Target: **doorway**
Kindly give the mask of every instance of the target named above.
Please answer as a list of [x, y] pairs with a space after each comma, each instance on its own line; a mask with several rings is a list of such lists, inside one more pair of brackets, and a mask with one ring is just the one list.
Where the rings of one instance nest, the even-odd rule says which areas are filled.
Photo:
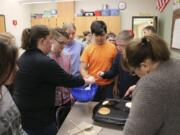
[[5, 20], [5, 16], [4, 15], [0, 15], [0, 32], [6, 32]]
[[157, 32], [157, 16], [133, 16], [132, 19], [132, 29], [134, 33], [135, 37], [135, 38], [139, 38], [143, 37], [143, 28], [149, 25], [154, 27], [156, 30]]

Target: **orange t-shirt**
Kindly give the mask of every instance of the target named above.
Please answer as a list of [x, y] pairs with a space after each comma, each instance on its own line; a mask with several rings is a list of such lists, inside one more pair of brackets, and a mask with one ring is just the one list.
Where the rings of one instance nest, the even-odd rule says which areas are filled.
[[109, 84], [114, 80], [110, 79], [100, 79], [97, 74], [100, 71], [104, 71], [104, 72], [109, 70], [110, 69], [114, 59], [117, 53], [117, 49], [116, 49], [115, 45], [112, 44], [108, 42], [104, 42], [106, 43], [102, 45], [91, 44], [85, 48], [81, 56], [81, 57], [80, 61], [86, 63], [88, 66], [88, 74], [94, 76], [98, 85], [104, 85]]

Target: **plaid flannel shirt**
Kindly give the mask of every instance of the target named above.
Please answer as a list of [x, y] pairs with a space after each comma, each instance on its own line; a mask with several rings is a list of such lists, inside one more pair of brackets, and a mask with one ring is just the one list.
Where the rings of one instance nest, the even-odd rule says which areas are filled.
[[[56, 93], [55, 100], [55, 106], [60, 106], [65, 104], [71, 101], [71, 97], [72, 97], [70, 93], [70, 88], [60, 87], [62, 86], [58, 86], [56, 87], [56, 91], [55, 95]], [[67, 73], [70, 73], [70, 57], [69, 55], [62, 52], [60, 52], [62, 53], [58, 55], [56, 54], [50, 54], [50, 57], [56, 61]]]

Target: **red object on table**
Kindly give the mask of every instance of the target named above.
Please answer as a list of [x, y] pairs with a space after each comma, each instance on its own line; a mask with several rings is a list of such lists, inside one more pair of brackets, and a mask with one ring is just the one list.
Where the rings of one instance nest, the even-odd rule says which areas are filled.
[[101, 11], [100, 10], [96, 10], [95, 12], [95, 16], [102, 16]]

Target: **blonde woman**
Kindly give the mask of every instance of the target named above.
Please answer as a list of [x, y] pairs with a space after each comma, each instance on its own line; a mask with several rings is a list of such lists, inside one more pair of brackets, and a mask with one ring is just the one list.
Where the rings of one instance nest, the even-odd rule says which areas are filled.
[[[63, 53], [63, 49], [69, 38], [69, 34], [62, 29], [60, 28], [56, 28], [52, 30], [53, 43], [52, 44], [51, 53], [48, 55], [53, 59], [68, 73], [70, 73], [71, 70], [70, 55], [69, 55], [64, 52]], [[67, 88], [59, 86], [60, 87], [56, 87], [55, 107], [56, 111], [56, 120], [58, 128], [60, 128], [61, 125], [69, 112], [71, 108], [71, 104], [72, 104], [74, 100], [70, 92], [70, 88]]]

